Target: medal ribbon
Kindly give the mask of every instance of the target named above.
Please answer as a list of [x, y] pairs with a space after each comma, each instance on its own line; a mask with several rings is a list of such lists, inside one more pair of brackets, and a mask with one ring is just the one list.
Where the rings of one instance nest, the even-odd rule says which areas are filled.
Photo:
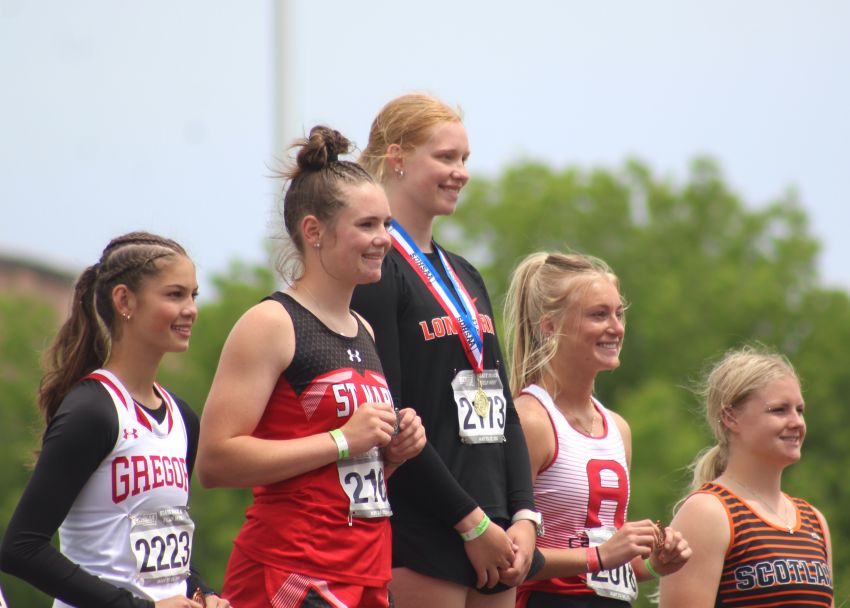
[[389, 230], [394, 247], [415, 271], [432, 294], [454, 323], [456, 331], [465, 353], [475, 372], [479, 374], [483, 372], [483, 334], [480, 328], [477, 309], [441, 249], [434, 244], [441, 263], [458, 296], [457, 300], [425, 255], [396, 220], [392, 220]]

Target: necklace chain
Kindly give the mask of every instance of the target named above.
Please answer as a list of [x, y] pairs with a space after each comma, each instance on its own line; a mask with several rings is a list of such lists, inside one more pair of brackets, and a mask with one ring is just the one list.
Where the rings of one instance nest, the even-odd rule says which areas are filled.
[[590, 429], [587, 428], [584, 423], [580, 420], [578, 416], [574, 416], [573, 419], [581, 428], [588, 436], [594, 436], [594, 432], [596, 420], [596, 414], [595, 409], [591, 415], [591, 420]]
[[[570, 424], [576, 423], [586, 435], [593, 437], [595, 428], [597, 413], [596, 408], [591, 397], [589, 402], [591, 409], [591, 420], [590, 429], [588, 429], [578, 416], [574, 414], [568, 417], [567, 417], [565, 412], [561, 409]], [[550, 391], [544, 388], [551, 396], [552, 401], [557, 409], [557, 400], [559, 396], [557, 389]]]
[[[315, 305], [323, 318], [322, 321], [335, 333], [344, 337], [349, 337], [346, 333], [338, 330], [336, 327], [332, 327], [330, 323], [332, 318], [319, 301], [312, 293], [306, 285], [302, 284], [300, 286], [308, 295], [310, 299]], [[299, 287], [293, 283], [292, 288], [297, 291]]]
[[[783, 526], [786, 527], [789, 533], [793, 534], [793, 525], [788, 523], [788, 519], [785, 515], [781, 515], [760, 495], [755, 492], [751, 487], [728, 475], [726, 476], [733, 481], [733, 482], [750, 493], [765, 507], [782, 522]], [[782, 508], [783, 512], [787, 512], [786, 503], [782, 498], [782, 494], [780, 494], [780, 499], [782, 503]]]

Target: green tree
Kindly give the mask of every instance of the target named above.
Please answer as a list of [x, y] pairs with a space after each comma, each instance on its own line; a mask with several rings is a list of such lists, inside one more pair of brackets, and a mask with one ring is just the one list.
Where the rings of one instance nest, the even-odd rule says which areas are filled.
[[[523, 256], [538, 250], [572, 250], [604, 258], [615, 270], [630, 304], [621, 369], [600, 377], [597, 390], [602, 400], [630, 420], [634, 443], [631, 516], [670, 519], [672, 506], [685, 492], [691, 476], [686, 468], [698, 451], [711, 442], [691, 389], [707, 362], [745, 341], [758, 341], [785, 351], [799, 367], [812, 413], [803, 461], [787, 475], [786, 488], [820, 505], [831, 521], [833, 538], [844, 538], [850, 517], [837, 507], [850, 498], [850, 490], [842, 482], [846, 468], [834, 458], [848, 444], [838, 405], [850, 382], [839, 365], [850, 327], [850, 307], [845, 293], [825, 290], [819, 284], [816, 266], [819, 243], [809, 234], [807, 219], [793, 190], [758, 209], [746, 204], [726, 183], [715, 161], [703, 157], [694, 161], [684, 183], [655, 177], [646, 165], [632, 159], [617, 170], [568, 168], [558, 171], [537, 162], [519, 162], [496, 177], [472, 180], [455, 215], [438, 226], [438, 238], [448, 247], [468, 256], [481, 270], [495, 303], [502, 302], [512, 269]], [[850, 576], [850, 557], [841, 542], [835, 544], [835, 581]]]
[[[602, 400], [629, 420], [634, 436], [631, 516], [669, 519], [672, 505], [681, 497], [689, 482], [688, 465], [697, 451], [711, 442], [690, 389], [707, 362], [744, 341], [759, 340], [789, 354], [801, 375], [809, 413], [805, 457], [786, 477], [787, 490], [809, 499], [828, 516], [834, 541], [836, 582], [850, 579], [850, 551], [840, 542], [850, 531], [850, 515], [840, 507], [850, 499], [844, 463], [850, 432], [843, 423], [842, 397], [850, 392], [850, 379], [842, 365], [850, 333], [850, 298], [844, 291], [823, 288], [816, 272], [818, 243], [808, 232], [807, 219], [793, 191], [757, 209], [748, 205], [728, 187], [717, 165], [709, 159], [696, 159], [684, 183], [656, 177], [644, 164], [632, 160], [617, 170], [568, 168], [558, 171], [537, 162], [520, 162], [497, 177], [473, 179], [455, 216], [437, 226], [440, 242], [474, 260], [482, 272], [498, 307], [513, 268], [522, 256], [541, 249], [574, 250], [605, 258], [620, 276], [623, 292], [631, 302], [622, 368], [599, 378], [597, 389]], [[5, 398], [0, 413], [0, 454], [9, 465], [0, 469], [4, 491], [0, 505], [2, 532], [29, 474], [27, 468], [41, 428], [33, 401], [39, 377], [38, 356], [56, 330], [58, 321], [50, 308], [26, 298], [0, 298], [0, 392]], [[274, 289], [274, 276], [269, 270], [237, 263], [214, 281], [216, 295], [201, 306], [188, 353], [166, 357], [159, 380], [201, 412], [227, 334], [239, 315]], [[229, 551], [251, 496], [247, 490], [205, 490], [193, 481], [191, 507], [197, 527], [194, 561], [211, 584], [219, 587]], [[49, 606], [47, 598], [8, 576], [0, 579], [11, 606]], [[649, 606], [646, 587], [637, 606]]]
[[[2, 400], [0, 411], [0, 458], [4, 464], [0, 469], [0, 485], [3, 489], [0, 499], [0, 536], [4, 536], [7, 524], [30, 474], [29, 465], [34, 462], [34, 451], [38, 444], [43, 426], [35, 402], [36, 391], [40, 378], [40, 356], [58, 327], [59, 321], [56, 311], [48, 304], [35, 296], [3, 295], [0, 299], [0, 393]], [[47, 606], [51, 604], [46, 596], [11, 577], [0, 575], [0, 583], [10, 606]]]

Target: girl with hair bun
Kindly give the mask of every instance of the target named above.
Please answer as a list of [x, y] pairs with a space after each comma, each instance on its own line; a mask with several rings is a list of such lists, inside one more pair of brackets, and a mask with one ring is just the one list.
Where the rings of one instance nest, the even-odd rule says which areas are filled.
[[798, 378], [790, 362], [783, 356], [760, 347], [748, 346], [730, 351], [710, 370], [700, 392], [704, 402], [706, 419], [717, 443], [698, 455], [693, 465], [692, 492], [681, 501], [672, 523], [686, 535], [694, 551], [693, 559], [678, 572], [661, 580], [660, 601], [661, 608], [706, 608], [718, 606], [766, 607], [771, 606], [833, 606], [833, 590], [830, 535], [824, 516], [806, 501], [784, 493], [781, 488], [782, 471], [801, 459], [801, 449], [806, 433], [805, 406]]
[[[193, 524], [186, 507], [198, 440], [198, 418], [186, 404], [154, 381], [164, 353], [186, 351], [197, 315], [195, 267], [182, 247], [172, 240], [144, 232], [134, 232], [113, 239], [104, 250], [99, 261], [85, 270], [76, 283], [71, 313], [47, 353], [37, 402], [47, 424], [35, 469], [7, 529], [0, 552], [0, 566], [56, 599], [53, 607], [224, 608], [231, 605], [213, 593], [191, 568]], [[49, 543], [58, 527], [60, 550]]]
[[597, 374], [617, 369], [625, 331], [625, 305], [619, 289], [619, 281], [604, 261], [585, 255], [539, 252], [526, 257], [516, 268], [509, 287], [505, 316], [511, 348], [511, 386], [528, 444], [535, 498], [547, 524], [546, 535], [537, 542], [546, 560], [543, 568], [518, 589], [518, 608], [610, 608], [630, 606], [638, 593], [638, 582], [678, 570], [692, 553], [680, 533], [647, 520], [627, 522], [632, 448], [630, 426], [621, 416], [603, 406], [593, 393]]
[[225, 574], [224, 592], [238, 607], [387, 607], [390, 575], [390, 508], [385, 481], [406, 459], [418, 453], [426, 442], [421, 422], [412, 409], [395, 410], [375, 347], [371, 327], [348, 307], [356, 285], [378, 281], [389, 245], [389, 207], [383, 190], [359, 164], [338, 158], [349, 151], [350, 142], [338, 132], [318, 125], [298, 144], [297, 165], [283, 175], [290, 181], [283, 200], [283, 219], [291, 244], [279, 267], [289, 286], [249, 309], [235, 325], [224, 346], [202, 417], [198, 467], [201, 482], [208, 487], [253, 487], [254, 500], [236, 540]]
[[458, 608], [466, 606], [514, 607], [515, 586], [541, 562], [534, 550], [536, 532], [542, 529], [532, 496], [526, 446], [507, 385], [506, 370], [494, 326], [492, 305], [480, 274], [467, 260], [442, 248], [432, 238], [434, 219], [452, 213], [469, 176], [466, 166], [469, 148], [466, 130], [457, 111], [431, 96], [412, 94], [389, 101], [374, 120], [361, 161], [385, 186], [394, 218], [392, 228], [393, 248], [385, 260], [380, 283], [358, 287], [353, 304], [375, 327], [378, 347], [395, 401], [413, 407], [422, 417], [429, 439], [426, 449], [389, 482], [393, 505], [393, 593], [397, 608], [430, 607]]

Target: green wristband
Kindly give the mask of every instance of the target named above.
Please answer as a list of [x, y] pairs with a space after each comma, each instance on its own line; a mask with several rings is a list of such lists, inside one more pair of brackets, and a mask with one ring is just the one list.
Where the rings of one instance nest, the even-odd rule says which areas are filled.
[[485, 512], [484, 516], [479, 524], [471, 530], [459, 534], [465, 542], [471, 541], [483, 535], [491, 522], [491, 521]]
[[346, 438], [340, 428], [329, 431], [337, 446], [338, 454], [338, 459], [344, 459], [349, 457], [349, 447]]
[[661, 578], [663, 575], [657, 572], [652, 566], [649, 558], [644, 560], [644, 565], [647, 570], [649, 574], [656, 578]]

